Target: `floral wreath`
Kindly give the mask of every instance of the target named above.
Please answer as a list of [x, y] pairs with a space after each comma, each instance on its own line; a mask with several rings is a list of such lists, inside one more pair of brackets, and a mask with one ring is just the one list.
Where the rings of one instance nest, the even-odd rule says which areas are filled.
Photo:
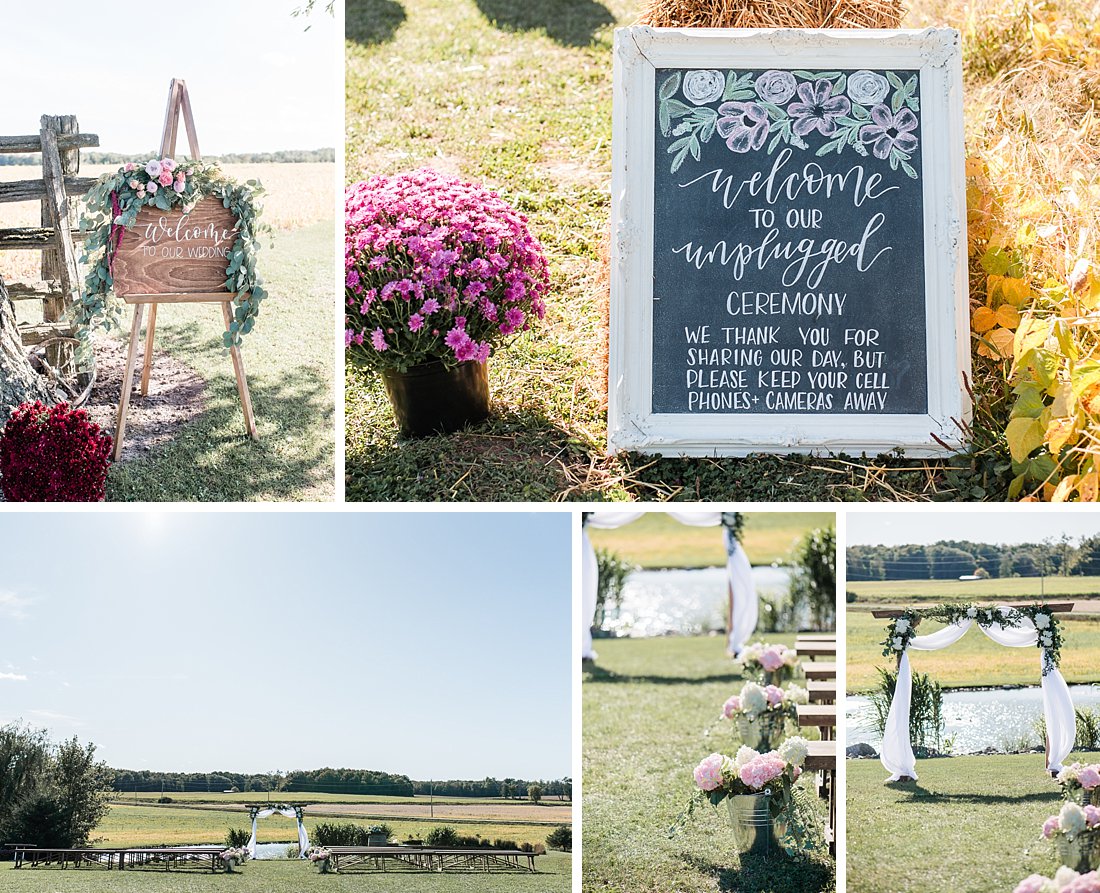
[[660, 83], [658, 121], [662, 135], [674, 138], [665, 151], [672, 156], [671, 173], [678, 171], [689, 153], [699, 161], [702, 146], [718, 133], [732, 153], [746, 153], [764, 148], [770, 156], [781, 142], [799, 150], [811, 148], [806, 138], [815, 133], [826, 139], [815, 151], [817, 157], [851, 148], [858, 154], [888, 161], [892, 170], [902, 169], [913, 180], [919, 176], [910, 162], [918, 147], [918, 75], [914, 73], [906, 80], [894, 72], [857, 71], [850, 73], [771, 70], [760, 72], [696, 70], [673, 73]]
[[983, 628], [998, 626], [1006, 628], [1021, 628], [1027, 621], [1034, 625], [1038, 633], [1036, 645], [1042, 652], [1044, 677], [1060, 664], [1060, 651], [1063, 641], [1061, 623], [1056, 615], [1043, 603], [1017, 608], [979, 606], [969, 603], [956, 603], [921, 609], [907, 609], [887, 626], [887, 634], [883, 642], [883, 656], [904, 652], [916, 634], [915, 626], [923, 619], [939, 621], [951, 626], [965, 620], [973, 621]]
[[113, 296], [113, 262], [125, 230], [134, 225], [139, 211], [146, 207], [167, 211], [179, 209], [188, 214], [202, 198], [216, 198], [238, 221], [237, 237], [229, 253], [225, 288], [234, 293], [233, 318], [224, 336], [224, 347], [240, 346], [242, 337], [253, 329], [261, 300], [268, 295], [256, 270], [259, 235], [270, 231], [270, 227], [258, 221], [263, 205], [256, 200], [265, 192], [258, 179], [239, 184], [228, 178], [216, 163], [199, 161], [178, 162], [170, 158], [151, 159], [144, 164], [128, 163], [115, 173], [102, 175], [84, 198], [86, 212], [81, 216], [80, 229], [85, 234], [82, 261], [90, 265], [74, 316], [79, 337], [86, 341], [91, 329], [98, 324], [105, 330], [121, 327], [121, 308]]

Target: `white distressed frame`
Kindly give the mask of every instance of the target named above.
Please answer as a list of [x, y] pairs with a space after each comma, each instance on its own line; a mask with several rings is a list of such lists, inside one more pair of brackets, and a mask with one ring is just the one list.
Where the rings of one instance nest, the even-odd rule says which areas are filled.
[[[608, 445], [610, 451], [630, 450], [672, 456], [742, 456], [753, 452], [854, 453], [878, 454], [899, 448], [912, 457], [941, 455], [961, 448], [972, 405], [964, 381], [971, 371], [965, 221], [965, 194], [961, 48], [957, 30], [664, 29], [636, 26], [615, 32]], [[928, 414], [664, 414], [652, 412], [653, 220], [655, 73], [657, 68], [920, 69], [924, 222]]]

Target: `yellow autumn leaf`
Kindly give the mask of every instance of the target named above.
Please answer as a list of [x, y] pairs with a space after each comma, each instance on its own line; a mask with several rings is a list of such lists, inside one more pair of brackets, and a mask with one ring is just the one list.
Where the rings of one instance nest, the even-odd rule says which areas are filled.
[[1015, 307], [1010, 304], [1005, 304], [998, 308], [995, 315], [996, 319], [996, 323], [1008, 329], [1015, 329], [1019, 325], [1021, 317], [1019, 312]]
[[984, 334], [983, 339], [979, 344], [979, 354], [993, 359], [1004, 359], [1013, 356], [1013, 332], [1001, 326]]
[[1042, 346], [1046, 341], [1049, 331], [1049, 325], [1044, 321], [1031, 316], [1023, 317], [1017, 328], [1014, 346], [1016, 361], [1031, 349]]
[[1094, 471], [1082, 476], [1079, 485], [1079, 492], [1081, 501], [1094, 502], [1096, 501], [1100, 492], [1100, 476]]
[[1044, 440], [1044, 430], [1038, 419], [1019, 417], [1011, 420], [1008, 424], [1005, 432], [1012, 459], [1017, 462], [1022, 463], [1027, 460], [1032, 451], [1041, 446]]
[[1076, 488], [1078, 477], [1077, 475], [1068, 475], [1059, 482], [1055, 488], [1051, 496], [1050, 501], [1056, 503], [1067, 501], [1072, 495]]
[[1072, 417], [1056, 417], [1051, 421], [1046, 430], [1046, 442], [1052, 454], [1057, 457], [1068, 441], [1076, 435], [1076, 420]]
[[1059, 417], [1065, 417], [1071, 415], [1074, 411], [1076, 402], [1071, 383], [1067, 381], [1061, 381], [1055, 386], [1055, 390], [1053, 395], [1054, 399], [1050, 407], [1054, 416]]
[[1001, 279], [1000, 286], [1000, 291], [1004, 300], [1017, 307], [1023, 306], [1028, 300], [1030, 296], [1030, 287], [1028, 281], [1022, 278], [1005, 276]]
[[1002, 275], [992, 274], [988, 275], [986, 283], [987, 303], [992, 306], [995, 302], [997, 297], [1001, 292], [1001, 284], [1004, 278]]
[[979, 333], [983, 333], [988, 331], [996, 326], [998, 322], [997, 314], [993, 310], [986, 306], [980, 306], [974, 312], [972, 318], [972, 326], [974, 330]]

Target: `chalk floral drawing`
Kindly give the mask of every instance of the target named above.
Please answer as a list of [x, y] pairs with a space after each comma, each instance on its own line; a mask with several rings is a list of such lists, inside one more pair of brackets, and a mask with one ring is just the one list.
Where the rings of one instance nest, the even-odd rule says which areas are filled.
[[900, 169], [913, 180], [919, 176], [910, 162], [918, 148], [919, 106], [918, 76], [913, 72], [905, 81], [902, 73], [861, 70], [846, 74], [840, 71], [816, 72], [798, 70], [734, 71], [695, 70], [684, 73], [675, 70], [661, 81], [658, 91], [658, 122], [662, 135], [671, 138], [665, 152], [671, 157], [670, 170], [674, 174], [689, 157], [700, 160], [702, 148], [717, 133], [730, 151], [741, 154], [763, 150], [770, 155], [782, 144], [794, 150], [812, 150], [817, 157], [849, 150], [863, 156], [887, 161], [893, 171]]

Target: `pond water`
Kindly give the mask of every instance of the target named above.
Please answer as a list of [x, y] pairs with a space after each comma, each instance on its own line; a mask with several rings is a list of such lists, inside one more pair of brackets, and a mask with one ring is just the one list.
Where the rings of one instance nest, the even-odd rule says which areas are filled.
[[255, 860], [265, 860], [288, 859], [287, 852], [289, 846], [297, 846], [297, 841], [290, 841], [283, 843], [256, 843]]
[[[945, 723], [944, 739], [954, 736], [954, 753], [975, 753], [988, 747], [1016, 749], [1021, 738], [1026, 738], [1029, 746], [1041, 743], [1033, 725], [1042, 715], [1041, 693], [1038, 686], [1015, 689], [976, 690], [945, 692], [943, 708]], [[846, 728], [846, 744], [867, 743], [878, 749], [882, 739], [873, 728], [874, 711], [868, 698], [860, 696], [847, 696], [845, 702]], [[1069, 690], [1075, 707], [1100, 707], [1100, 685], [1072, 685]]]
[[[640, 637], [670, 634], [696, 634], [725, 629], [728, 598], [726, 569], [722, 567], [696, 569], [639, 570], [629, 576], [624, 586], [622, 605], [618, 612], [609, 611], [604, 626], [618, 636]], [[790, 589], [791, 569], [783, 567], [759, 566], [752, 571], [758, 594], [773, 598], [785, 596]]]

